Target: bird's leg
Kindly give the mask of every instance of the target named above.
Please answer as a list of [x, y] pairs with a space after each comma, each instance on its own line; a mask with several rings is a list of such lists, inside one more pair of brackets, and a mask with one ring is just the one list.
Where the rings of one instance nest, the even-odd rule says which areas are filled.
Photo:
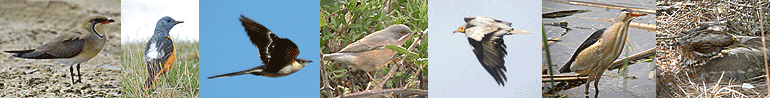
[[589, 76], [586, 82], [585, 91], [584, 89], [585, 92], [584, 93], [587, 98], [589, 95], [589, 91], [588, 91], [590, 87], [590, 83], [592, 79], [592, 78], [589, 73]]
[[379, 89], [380, 87], [380, 86], [378, 82], [375, 80], [377, 79], [375, 79], [367, 72], [365, 72], [369, 77], [372, 81], [374, 84], [375, 82], [375, 84]]
[[601, 77], [601, 74], [600, 74], [596, 76], [594, 80], [595, 94], [594, 93], [595, 97], [593, 98], [599, 98], [597, 97], [599, 93], [598, 86], [599, 81]]
[[80, 72], [81, 63], [79, 63], [78, 62], [77, 66], [76, 70], [77, 68], [77, 72], [78, 76], [77, 74], [78, 78], [77, 83], [82, 83], [81, 79], [82, 81], [82, 76], [81, 78], [82, 74]]
[[72, 64], [70, 67], [70, 71], [71, 75], [70, 75], [72, 82], [72, 84], [75, 84], [74, 76], [74, 72], [72, 71], [74, 71], [73, 67], [76, 65]]

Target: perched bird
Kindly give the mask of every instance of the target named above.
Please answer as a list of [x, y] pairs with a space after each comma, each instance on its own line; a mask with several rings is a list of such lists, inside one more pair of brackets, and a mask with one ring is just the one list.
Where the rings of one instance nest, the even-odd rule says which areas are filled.
[[[104, 31], [103, 26], [116, 21], [112, 19], [102, 16], [90, 16], [80, 26], [69, 30], [62, 35], [58, 36], [49, 42], [30, 50], [18, 50], [4, 51], [8, 53], [13, 53], [15, 57], [31, 59], [54, 59], [63, 64], [71, 65], [70, 68], [72, 83], [82, 83], [81, 78], [82, 74], [80, 74], [80, 64], [96, 56], [102, 49], [105, 44]], [[78, 78], [76, 82], [74, 78], [75, 74], [73, 68], [77, 63], [77, 74]]]
[[296, 44], [290, 40], [285, 38], [279, 38], [271, 31], [264, 26], [242, 15], [241, 16], [240, 20], [244, 28], [252, 43], [259, 51], [260, 59], [264, 65], [249, 69], [237, 72], [208, 77], [208, 79], [223, 77], [234, 76], [245, 74], [250, 74], [258, 76], [273, 77], [273, 78], [286, 76], [294, 73], [300, 70], [313, 61], [302, 59], [297, 58], [300, 52]]
[[507, 79], [505, 72], [507, 70], [504, 64], [505, 63], [504, 58], [507, 55], [506, 46], [504, 43], [503, 36], [505, 35], [520, 34], [531, 34], [535, 32], [533, 32], [517, 29], [511, 28], [511, 23], [499, 20], [494, 19], [489, 17], [479, 16], [464, 17], [465, 24], [457, 29], [454, 33], [465, 33], [466, 37], [467, 37], [472, 49], [476, 56], [478, 60], [481, 64], [487, 71], [496, 81], [500, 85], [504, 86]]
[[183, 21], [177, 21], [172, 18], [168, 16], [165, 16], [156, 23], [156, 27], [153, 35], [147, 43], [147, 45], [145, 48], [145, 57], [144, 55], [146, 69], [147, 73], [147, 78], [145, 82], [145, 89], [149, 89], [154, 85], [154, 81], [158, 76], [167, 74], [165, 73], [172, 68], [175, 58], [176, 53], [173, 41], [169, 35], [169, 30], [179, 23], [183, 23]]
[[387, 64], [391, 59], [397, 52], [383, 47], [390, 45], [397, 45], [399, 46], [404, 44], [411, 34], [415, 34], [407, 26], [398, 24], [400, 25], [392, 25], [382, 30], [373, 33], [368, 35], [361, 39], [353, 43], [348, 45], [341, 50], [335, 53], [328, 54], [324, 54], [323, 57], [325, 59], [337, 62], [344, 64], [351, 68], [358, 70], [362, 70], [368, 72], [378, 69]]
[[628, 9], [624, 9], [618, 14], [609, 28], [601, 29], [595, 32], [581, 44], [571, 58], [559, 71], [561, 73], [576, 72], [582, 75], [588, 75], [588, 82], [585, 89], [585, 94], [588, 95], [589, 84], [593, 79], [596, 93], [595, 95], [598, 95], [598, 83], [601, 76], [614, 60], [616, 60], [624, 47], [628, 32], [629, 23], [636, 17], [646, 15], [646, 14], [635, 12]]

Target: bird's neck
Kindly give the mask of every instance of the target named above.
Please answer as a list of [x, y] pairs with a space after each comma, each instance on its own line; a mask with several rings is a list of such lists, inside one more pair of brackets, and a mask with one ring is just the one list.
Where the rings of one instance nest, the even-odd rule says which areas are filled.
[[156, 28], [154, 32], [156, 35], [167, 36], [169, 36], [169, 30], [171, 29], [168, 29]]
[[87, 30], [92, 34], [88, 34], [89, 36], [94, 35], [100, 38], [103, 38], [104, 34], [105, 34], [103, 28], [102, 24], [94, 23], [92, 23], [88, 22], [90, 23], [85, 23], [81, 25], [82, 29]]

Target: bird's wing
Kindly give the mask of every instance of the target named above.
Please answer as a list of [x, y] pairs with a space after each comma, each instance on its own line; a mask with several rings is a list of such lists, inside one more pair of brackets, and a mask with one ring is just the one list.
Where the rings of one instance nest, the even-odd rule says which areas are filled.
[[166, 36], [155, 35], [151, 37], [150, 41], [148, 41], [147, 45], [145, 48], [145, 61], [147, 69], [148, 74], [151, 75], [155, 75], [163, 72], [160, 72], [164, 66], [163, 64], [165, 64], [170, 58], [174, 49], [173, 41], [169, 38]]
[[259, 51], [260, 56], [260, 60], [263, 61], [263, 65], [268, 63], [270, 59], [269, 55], [271, 51], [272, 51], [270, 47], [271, 43], [272, 42], [278, 39], [278, 37], [271, 31], [262, 25], [242, 15], [241, 16], [240, 21], [241, 21], [244, 28], [252, 43]]
[[280, 39], [274, 40], [273, 45], [274, 51], [269, 54], [271, 57], [270, 61], [268, 61], [268, 62], [264, 71], [264, 72], [271, 73], [276, 73], [289, 64], [296, 60], [296, 59], [300, 52], [296, 44], [291, 41], [291, 40], [283, 38], [278, 38]]
[[397, 39], [389, 38], [388, 36], [384, 35], [386, 32], [379, 31], [374, 33], [373, 33], [355, 42], [348, 45], [344, 48], [337, 52], [340, 53], [354, 53], [367, 51], [380, 48], [386, 46], [386, 45], [395, 44]]
[[476, 40], [472, 38], [468, 38], [469, 41], [477, 58], [482, 65], [489, 74], [495, 79], [498, 84], [503, 85], [507, 79], [505, 73], [507, 70], [504, 64], [505, 63], [504, 58], [507, 54], [506, 47], [502, 38], [502, 35], [497, 36], [493, 33], [488, 33], [480, 40]]
[[573, 72], [570, 70], [575, 70], [569, 68], [571, 67], [573, 62], [575, 61], [578, 56], [583, 50], [596, 43], [599, 39], [606, 29], [607, 28], [603, 28], [596, 31], [585, 40], [584, 41], [576, 50], [573, 54], [569, 61], [559, 70], [560, 73]]
[[41, 52], [43, 53], [37, 56], [40, 57], [51, 57], [49, 58], [45, 58], [43, 59], [58, 58], [68, 58], [76, 56], [81, 52], [83, 51], [83, 47], [85, 46], [85, 39], [80, 34], [84, 33], [82, 32], [75, 32], [71, 33], [66, 33], [63, 35], [58, 36], [58, 37], [51, 41], [50, 42], [38, 47], [36, 52]]

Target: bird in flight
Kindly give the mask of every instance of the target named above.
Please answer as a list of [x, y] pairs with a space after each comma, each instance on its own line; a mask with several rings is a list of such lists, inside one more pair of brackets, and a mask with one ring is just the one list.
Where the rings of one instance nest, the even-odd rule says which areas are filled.
[[495, 80], [498, 84], [504, 86], [507, 79], [505, 73], [507, 70], [504, 64], [505, 63], [504, 58], [507, 54], [506, 47], [503, 40], [503, 35], [522, 34], [531, 34], [535, 32], [526, 31], [519, 29], [515, 29], [511, 27], [511, 23], [499, 20], [494, 19], [489, 17], [479, 16], [464, 17], [465, 24], [457, 29], [454, 33], [464, 33], [468, 39], [472, 49], [475, 54], [477, 59], [486, 70]]
[[629, 23], [636, 17], [647, 15], [645, 14], [632, 11], [634, 10], [625, 9], [618, 14], [609, 28], [605, 28], [598, 30], [591, 35], [581, 44], [571, 58], [559, 71], [561, 73], [574, 72], [579, 73], [582, 75], [588, 75], [587, 83], [585, 90], [585, 94], [588, 95], [589, 83], [593, 80], [595, 88], [595, 96], [597, 96], [599, 91], [598, 88], [598, 83], [605, 70], [610, 66], [612, 62], [616, 60], [623, 50], [627, 37]]
[[208, 79], [224, 77], [241, 75], [246, 74], [251, 74], [257, 76], [273, 77], [273, 78], [286, 76], [294, 73], [298, 71], [313, 61], [302, 59], [297, 58], [300, 52], [296, 44], [290, 40], [285, 38], [279, 38], [271, 31], [264, 26], [242, 15], [241, 16], [240, 20], [245, 29], [248, 36], [252, 43], [259, 51], [260, 59], [264, 65], [242, 71], [225, 74], [209, 77]]
[[169, 30], [173, 28], [177, 24], [183, 23], [183, 21], [177, 21], [167, 15], [156, 22], [156, 27], [154, 31], [154, 34], [147, 43], [147, 45], [145, 48], [145, 61], [147, 73], [147, 78], [145, 82], [145, 89], [149, 89], [154, 85], [154, 81], [157, 77], [161, 75], [165, 75], [167, 71], [171, 69], [173, 66], [176, 54], [174, 44], [172, 40], [169, 36]]
[[[12, 56], [16, 57], [30, 59], [54, 59], [63, 64], [71, 65], [70, 68], [70, 72], [72, 83], [81, 83], [82, 75], [80, 72], [80, 64], [96, 56], [102, 49], [105, 44], [104, 31], [103, 26], [116, 21], [112, 19], [102, 16], [91, 16], [84, 21], [80, 26], [72, 29], [58, 36], [48, 43], [39, 46], [34, 49], [24, 50], [17, 50], [3, 51], [5, 52], [15, 54]], [[75, 64], [77, 64], [77, 75], [78, 77], [77, 82], [74, 78], [75, 75], [74, 70]]]

